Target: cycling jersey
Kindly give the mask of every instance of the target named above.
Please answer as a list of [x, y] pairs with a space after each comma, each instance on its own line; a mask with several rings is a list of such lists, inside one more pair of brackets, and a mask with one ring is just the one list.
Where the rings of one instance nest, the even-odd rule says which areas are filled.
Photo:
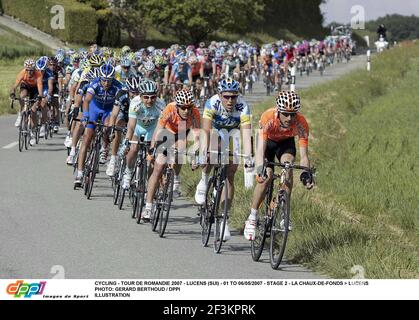
[[[89, 121], [93, 122], [97, 122], [100, 114], [103, 114], [102, 121], [104, 122], [111, 112], [113, 108], [117, 94], [122, 88], [122, 84], [114, 79], [109, 89], [105, 90], [101, 84], [100, 79], [98, 78], [93, 81], [87, 86], [87, 92], [94, 96], [89, 105]], [[87, 128], [95, 129], [93, 124], [88, 124]]]
[[115, 79], [123, 83], [125, 83], [127, 79], [132, 78], [130, 77], [135, 77], [137, 74], [136, 69], [131, 66], [127, 73], [119, 64], [115, 69]]
[[130, 104], [129, 109], [129, 119], [137, 119], [135, 134], [138, 137], [144, 136], [146, 141], [151, 141], [153, 134], [160, 116], [166, 104], [162, 99], [158, 98], [153, 106], [148, 108], [144, 104], [139, 96], [133, 98]]
[[309, 128], [308, 124], [304, 116], [297, 112], [296, 118], [290, 128], [285, 128], [281, 126], [281, 124], [278, 113], [277, 108], [271, 108], [262, 114], [259, 124], [260, 129], [262, 129], [263, 137], [264, 141], [270, 140], [274, 141], [279, 142], [292, 137], [298, 136], [300, 146], [308, 146]]
[[179, 134], [179, 125], [186, 122], [186, 126], [181, 126], [181, 128], [188, 130], [192, 128], [195, 129], [200, 129], [200, 112], [196, 106], [193, 107], [192, 112], [190, 116], [186, 121], [179, 116], [175, 101], [166, 106], [161, 115], [159, 121], [160, 126], [167, 129], [171, 132], [175, 134]]
[[37, 70], [33, 72], [33, 74], [31, 77], [29, 74], [24, 68], [17, 76], [15, 84], [17, 86], [20, 84], [24, 84], [28, 87], [32, 87], [33, 88], [37, 87], [39, 93], [42, 93], [42, 90], [43, 86], [42, 81], [43, 77], [41, 72]]
[[188, 74], [191, 69], [191, 67], [186, 63], [185, 62], [181, 68], [179, 63], [177, 63], [173, 65], [173, 71], [172, 71], [175, 76], [176, 81], [177, 80], [179, 80], [182, 82], [189, 81]]
[[119, 111], [118, 113], [117, 120], [124, 120], [126, 123], [128, 120], [128, 111], [130, 103], [129, 95], [129, 91], [122, 89], [124, 90], [121, 90], [117, 93], [114, 105], [119, 107]]
[[250, 108], [240, 95], [238, 98], [236, 104], [234, 107], [232, 112], [227, 112], [223, 106], [219, 94], [215, 95], [206, 102], [203, 117], [205, 119], [211, 120], [215, 129], [219, 130], [224, 129], [230, 131], [238, 128], [245, 125], [251, 124], [251, 117]]

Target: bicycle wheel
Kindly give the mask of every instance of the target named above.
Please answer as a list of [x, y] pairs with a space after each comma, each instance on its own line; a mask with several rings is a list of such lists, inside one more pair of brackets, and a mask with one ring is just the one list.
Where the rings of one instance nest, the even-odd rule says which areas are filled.
[[141, 219], [142, 213], [145, 203], [145, 196], [147, 188], [147, 175], [148, 177], [147, 170], [147, 164], [145, 161], [141, 167], [141, 173], [139, 181], [139, 187], [137, 190], [137, 195], [136, 200], [137, 198], [136, 211], [137, 223], [139, 224], [141, 223]]
[[161, 239], [163, 237], [167, 226], [168, 220], [169, 215], [173, 198], [174, 173], [173, 169], [169, 169], [167, 173], [166, 178], [163, 194], [163, 197], [161, 205], [159, 227], [159, 235]]
[[265, 241], [266, 240], [271, 221], [269, 217], [270, 206], [272, 199], [273, 185], [273, 181], [268, 190], [266, 198], [265, 197], [265, 202], [258, 215], [258, 218], [256, 223], [255, 238], [251, 243], [251, 250], [252, 258], [255, 262], [259, 261], [259, 260], [264, 249]]
[[[214, 252], [218, 254], [221, 250], [222, 245], [225, 231], [225, 226], [227, 222], [228, 218], [227, 213], [227, 209], [228, 189], [224, 180], [219, 186], [217, 190], [217, 195], [214, 207], [215, 224], [214, 237]], [[222, 194], [224, 190], [224, 195]]]
[[284, 192], [280, 198], [280, 202], [273, 211], [271, 235], [270, 252], [270, 259], [271, 267], [276, 270], [279, 266], [282, 260], [285, 251], [289, 230], [290, 206], [288, 193]]
[[87, 195], [86, 195], [88, 200], [90, 200], [94, 183], [95, 178], [99, 163], [99, 151], [98, 147], [95, 147], [94, 153], [92, 157], [92, 162], [90, 167], [91, 169], [89, 173], [89, 181]]
[[26, 114], [27, 113], [23, 112], [21, 122], [19, 128], [19, 150], [21, 153], [23, 149], [25, 144], [26, 134], [26, 125], [27, 123], [26, 118]]
[[123, 205], [126, 191], [127, 191], [126, 189], [122, 188], [122, 190], [120, 190], [119, 194], [118, 205], [118, 209], [121, 210], [122, 210]]
[[153, 233], [154, 232], [156, 232], [160, 215], [161, 205], [160, 200], [161, 202], [162, 197], [161, 192], [162, 194], [162, 190], [160, 184], [156, 191], [156, 197], [155, 195], [154, 201], [155, 205], [153, 207], [150, 220]]
[[214, 176], [209, 181], [207, 189], [205, 204], [201, 208], [201, 228], [202, 226], [201, 236], [202, 246], [207, 247], [211, 233], [212, 225], [214, 222], [214, 218], [213, 209], [215, 201], [214, 192], [215, 189], [214, 184]]

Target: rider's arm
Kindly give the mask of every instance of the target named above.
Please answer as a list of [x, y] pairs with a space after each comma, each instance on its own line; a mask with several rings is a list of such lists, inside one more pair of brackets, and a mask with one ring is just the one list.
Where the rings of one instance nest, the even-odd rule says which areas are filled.
[[188, 69], [188, 74], [189, 86], [192, 86], [193, 84], [192, 79], [193, 81], [192, 73], [192, 69], [190, 66]]
[[42, 81], [43, 79], [42, 74], [39, 73], [39, 75], [37, 79], [37, 83], [38, 93], [39, 97], [42, 97], [43, 93], [43, 81]]
[[255, 166], [257, 174], [258, 174], [262, 173], [260, 172], [263, 167], [265, 158], [265, 154], [267, 146], [267, 141], [264, 137], [264, 131], [263, 129], [259, 129], [257, 137], [257, 145], [256, 143], [257, 148], [256, 153]]
[[16, 89], [20, 84], [22, 82], [25, 70], [23, 70], [17, 75], [16, 80], [14, 85], [11, 89], [11, 93], [15, 93]]
[[54, 80], [51, 76], [48, 80], [48, 95], [51, 96], [52, 96], [53, 92], [54, 84]]
[[308, 156], [308, 146], [300, 145], [300, 165], [305, 167], [310, 168], [310, 162]]
[[204, 77], [204, 63], [201, 63], [200, 70], [200, 76], [202, 80]]
[[92, 101], [94, 96], [91, 93], [87, 92], [85, 96], [85, 98], [83, 102], [83, 113], [88, 112], [89, 112], [89, 105], [91, 101]]
[[114, 104], [110, 117], [109, 124], [109, 126], [114, 126], [116, 122], [117, 117], [120, 110], [120, 105], [118, 104]]
[[134, 136], [135, 128], [137, 123], [137, 119], [135, 118], [129, 118], [129, 120], [127, 126], [127, 130], [126, 137], [124, 137], [128, 140], [132, 140], [133, 134]]

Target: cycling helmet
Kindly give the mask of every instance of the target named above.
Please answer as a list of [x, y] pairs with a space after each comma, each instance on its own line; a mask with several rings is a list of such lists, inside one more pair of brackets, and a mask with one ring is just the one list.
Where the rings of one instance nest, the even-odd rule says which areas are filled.
[[43, 56], [39, 58], [36, 62], [36, 69], [42, 71], [44, 71], [46, 69], [48, 62], [48, 58], [47, 56]]
[[65, 57], [64, 56], [62, 53], [57, 53], [56, 56], [55, 56], [59, 64], [61, 64], [64, 60]]
[[123, 67], [131, 67], [132, 63], [132, 61], [126, 57], [125, 57], [121, 59], [120, 65]]
[[103, 61], [102, 57], [100, 57], [100, 56], [96, 54], [92, 54], [89, 58], [89, 62], [92, 67], [100, 67]]
[[195, 56], [191, 56], [188, 60], [188, 62], [190, 65], [195, 64], [198, 62], [197, 58]]
[[276, 104], [279, 112], [296, 113], [300, 111], [301, 105], [300, 97], [297, 93], [290, 91], [281, 91], [278, 95], [276, 99]]
[[103, 79], [113, 79], [115, 75], [115, 68], [110, 64], [109, 63], [102, 65], [100, 68], [100, 77]]
[[205, 48], [206, 46], [205, 42], [200, 42], [199, 45], [200, 48]]
[[71, 50], [70, 48], [67, 52], [67, 55], [71, 56], [72, 55], [76, 52], [75, 50], [71, 48]]
[[182, 89], [178, 91], [177, 91], [175, 95], [175, 101], [177, 106], [181, 106], [190, 105], [194, 103], [194, 96], [192, 92], [192, 91], [186, 89]]
[[99, 77], [100, 77], [100, 72], [98, 68], [94, 68], [88, 71], [84, 76], [83, 82], [84, 81], [88, 81], [90, 82]]
[[151, 46], [150, 45], [147, 49], [148, 53], [153, 53], [155, 51], [155, 47]]
[[140, 91], [139, 86], [140, 86], [141, 78], [139, 77], [132, 77], [126, 80], [126, 84], [128, 88], [129, 91], [132, 92], [138, 93]]
[[57, 65], [58, 63], [58, 61], [56, 57], [54, 56], [50, 56], [48, 60], [49, 64], [53, 65]]
[[82, 70], [84, 70], [90, 67], [90, 64], [88, 60], [86, 59], [82, 59], [84, 60], [81, 60], [79, 67]]
[[123, 56], [129, 53], [130, 51], [131, 53], [131, 48], [128, 46], [123, 46], [121, 50], [121, 55]]
[[71, 54], [70, 61], [71, 64], [76, 63], [80, 61], [80, 55], [78, 53], [74, 53], [72, 56]]
[[218, 89], [219, 93], [226, 92], [239, 92], [239, 83], [235, 80], [231, 78], [227, 78], [221, 80], [218, 85]]
[[139, 90], [141, 94], [156, 94], [157, 92], [157, 85], [154, 81], [150, 80], [143, 80], [139, 85]]
[[163, 64], [164, 62], [164, 58], [161, 56], [155, 56], [154, 60], [155, 64], [155, 65], [159, 66]]
[[153, 62], [152, 61], [148, 61], [144, 64], [144, 68], [146, 72], [147, 71], [151, 72], [155, 70], [155, 66]]

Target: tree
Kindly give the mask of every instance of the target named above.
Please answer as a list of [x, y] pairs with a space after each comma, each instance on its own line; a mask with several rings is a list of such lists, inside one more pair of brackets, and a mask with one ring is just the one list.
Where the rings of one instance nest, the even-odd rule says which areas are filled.
[[140, 43], [141, 43], [146, 39], [147, 21], [145, 15], [145, 11], [141, 10], [140, 5], [141, 1], [137, 0], [113, 0], [109, 2], [111, 8], [113, 12], [118, 18], [121, 28], [127, 32], [130, 40], [130, 45], [136, 48], [140, 47]]
[[259, 22], [262, 18], [261, 14], [264, 6], [262, 0], [169, 0], [139, 0], [140, 9], [160, 31], [174, 34], [180, 41], [197, 43], [203, 40], [211, 33], [221, 30], [235, 32], [245, 32], [249, 30], [255, 22]]

